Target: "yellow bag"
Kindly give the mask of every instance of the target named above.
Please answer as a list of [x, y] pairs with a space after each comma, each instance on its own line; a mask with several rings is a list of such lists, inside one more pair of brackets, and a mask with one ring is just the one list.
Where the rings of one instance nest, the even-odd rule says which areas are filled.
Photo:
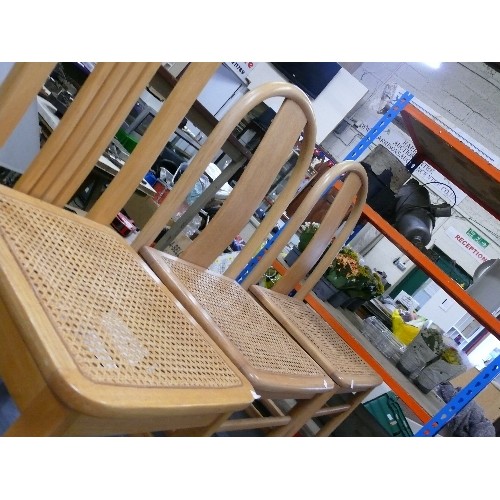
[[425, 322], [424, 317], [420, 320], [413, 320], [407, 324], [401, 316], [398, 309], [395, 309], [392, 314], [392, 331], [396, 338], [406, 345], [410, 344], [412, 340], [416, 337]]

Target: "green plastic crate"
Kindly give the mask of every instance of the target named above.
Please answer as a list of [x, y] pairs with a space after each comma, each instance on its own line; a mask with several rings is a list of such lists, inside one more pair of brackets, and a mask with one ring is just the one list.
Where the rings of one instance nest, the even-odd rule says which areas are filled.
[[127, 134], [122, 130], [124, 129], [119, 129], [115, 136], [116, 138], [129, 153], [133, 153], [132, 152], [137, 145], [138, 141]]
[[389, 436], [398, 437], [406, 437], [413, 436], [413, 433], [399, 404], [397, 396], [391, 391], [390, 391], [362, 404], [385, 430], [386, 430]]

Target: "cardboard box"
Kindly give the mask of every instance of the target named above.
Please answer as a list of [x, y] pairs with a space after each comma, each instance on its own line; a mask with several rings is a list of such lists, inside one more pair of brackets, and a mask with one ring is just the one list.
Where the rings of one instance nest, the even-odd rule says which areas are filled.
[[142, 229], [158, 208], [158, 206], [150, 196], [141, 196], [136, 193], [134, 193], [125, 205], [124, 209], [138, 228]]
[[163, 248], [161, 238], [155, 246], [155, 247], [169, 254], [177, 257], [190, 245], [192, 241], [189, 237], [182, 233], [180, 233], [175, 239], [172, 243]]

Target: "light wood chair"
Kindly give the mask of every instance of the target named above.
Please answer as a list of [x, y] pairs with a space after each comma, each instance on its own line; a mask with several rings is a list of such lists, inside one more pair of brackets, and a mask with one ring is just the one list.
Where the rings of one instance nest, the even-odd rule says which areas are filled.
[[[252, 406], [254, 418], [231, 419], [220, 426], [220, 431], [277, 426], [268, 434], [275, 436], [294, 435], [309, 419], [319, 415], [343, 415], [332, 420], [337, 424], [350, 413], [361, 400], [359, 393], [354, 405], [346, 404], [330, 407], [324, 405], [337, 392], [346, 392], [344, 385], [332, 384], [330, 376], [326, 376], [313, 360], [235, 279], [265, 240], [295, 194], [312, 157], [310, 129], [304, 129], [304, 142], [298, 164], [292, 172], [289, 182], [255, 232], [223, 276], [208, 270], [213, 261], [220, 255], [253, 214], [293, 146], [306, 120], [309, 126], [312, 114], [308, 100], [294, 88], [287, 92], [287, 98], [234, 190], [211, 222], [178, 258], [144, 245], [139, 251], [153, 270], [250, 380], [270, 416], [264, 418], [256, 404]], [[345, 342], [336, 348], [343, 353], [342, 364], [336, 367], [337, 379], [350, 377], [351, 391], [367, 390], [382, 382]], [[180, 194], [175, 198], [171, 192], [162, 206], [168, 217], [172, 214], [211, 158], [207, 153], [197, 165], [194, 160], [187, 171], [194, 169], [191, 179], [186, 179]], [[361, 185], [356, 176], [348, 178], [333, 210], [338, 212], [337, 228]], [[281, 248], [273, 245], [252, 274], [252, 278], [262, 276]], [[301, 223], [295, 216], [282, 234], [289, 239]], [[298, 401], [289, 413], [284, 412], [277, 402], [283, 399], [290, 399]], [[260, 100], [275, 95], [266, 92], [274, 87], [267, 85], [254, 94]], [[359, 174], [359, 168], [351, 168], [351, 163], [335, 170], [337, 175], [352, 170]], [[228, 117], [228, 123], [233, 127], [241, 118], [234, 107], [234, 116]], [[150, 243], [154, 234], [149, 234], [134, 244]], [[350, 225], [359, 215], [359, 210], [354, 210]], [[288, 86], [275, 84], [274, 89], [282, 91]], [[367, 194], [362, 192], [358, 206], [364, 202]], [[276, 158], [276, 149], [279, 145], [282, 158]], [[249, 102], [257, 98], [248, 94], [242, 100], [247, 98]]]
[[[15, 190], [0, 185], [0, 375], [21, 414], [5, 433], [9, 436], [81, 435], [118, 435], [170, 430], [179, 434], [210, 435], [234, 412], [245, 408], [254, 400], [253, 387], [224, 353], [120, 236], [106, 225], [72, 213], [60, 207], [71, 196], [73, 187], [51, 185], [41, 189], [46, 180], [79, 176], [83, 179], [90, 168], [99, 145], [107, 144], [114, 128], [126, 114], [122, 99], [132, 106], [151, 68], [142, 64], [120, 67], [99, 63], [56, 129]], [[163, 126], [156, 126], [148, 139], [159, 144], [161, 133], [168, 137], [197, 96], [196, 89], [200, 90], [219, 63], [199, 63], [202, 67], [190, 66], [165, 104], [174, 112]], [[11, 89], [15, 87], [26, 101], [32, 100], [38, 91], [24, 71], [15, 70], [5, 93], [0, 88], [0, 116], [10, 105]], [[89, 110], [93, 110], [100, 137], [80, 135], [83, 127], [92, 132]], [[101, 92], [108, 82], [121, 99], [105, 99]], [[117, 204], [105, 194], [106, 207], [115, 215]], [[130, 196], [136, 186], [135, 181], [123, 188], [122, 196]], [[35, 76], [49, 70], [33, 65]], [[104, 107], [96, 109], [92, 95]], [[15, 126], [15, 120], [10, 120], [10, 132]], [[147, 158], [140, 168], [148, 169]]]
[[[281, 248], [289, 239], [292, 230], [306, 218], [318, 200], [331, 189], [335, 182], [341, 177], [347, 176], [341, 184], [333, 202], [326, 213], [319, 228], [306, 248], [284, 276], [279, 279], [272, 289], [252, 284], [266, 266], [270, 265], [273, 254], [266, 255], [255, 269], [247, 275], [243, 285], [318, 363], [335, 382], [338, 394], [353, 394], [349, 410], [324, 424], [318, 432], [318, 436], [329, 436], [365, 398], [371, 390], [382, 383], [382, 379], [345, 342], [313, 308], [303, 301], [327, 269], [353, 230], [361, 214], [366, 198], [368, 180], [364, 168], [358, 163], [347, 161], [333, 167], [322, 176], [303, 201], [291, 219], [294, 223], [282, 233], [275, 243], [277, 248]], [[305, 278], [298, 291], [291, 298], [290, 293]], [[351, 203], [355, 194], [357, 199]]]

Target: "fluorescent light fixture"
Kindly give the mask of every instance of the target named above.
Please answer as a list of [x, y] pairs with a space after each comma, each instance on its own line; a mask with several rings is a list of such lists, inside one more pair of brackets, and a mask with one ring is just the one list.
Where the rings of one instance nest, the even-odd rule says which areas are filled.
[[439, 62], [424, 62], [422, 63], [434, 69], [438, 69], [441, 65], [443, 63]]

